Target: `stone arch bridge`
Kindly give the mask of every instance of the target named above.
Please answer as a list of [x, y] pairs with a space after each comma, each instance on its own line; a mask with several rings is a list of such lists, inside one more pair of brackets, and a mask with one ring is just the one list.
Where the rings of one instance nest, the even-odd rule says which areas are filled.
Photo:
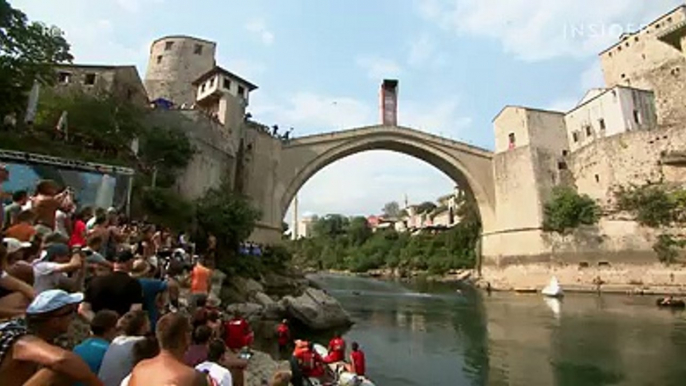
[[405, 127], [389, 126], [369, 126], [360, 128], [302, 137], [290, 141], [281, 148], [279, 160], [275, 175], [276, 179], [274, 186], [272, 208], [283, 218], [291, 202], [299, 190], [313, 175], [326, 166], [345, 157], [368, 150], [389, 150], [405, 154], [424, 161], [437, 168], [452, 179], [476, 201], [482, 221], [484, 234], [495, 228], [495, 192], [492, 161], [493, 153], [487, 150], [452, 140]]

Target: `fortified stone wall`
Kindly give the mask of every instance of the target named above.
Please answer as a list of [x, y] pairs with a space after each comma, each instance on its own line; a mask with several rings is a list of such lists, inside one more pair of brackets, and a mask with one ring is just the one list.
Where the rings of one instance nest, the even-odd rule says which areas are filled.
[[177, 180], [176, 190], [184, 197], [192, 200], [200, 197], [209, 189], [221, 186], [224, 181], [232, 185], [236, 164], [236, 152], [230, 137], [223, 126], [210, 119], [203, 112], [196, 110], [153, 110], [148, 117], [151, 124], [163, 127], [178, 128], [187, 134], [196, 151], [187, 168], [181, 174]]
[[245, 133], [244, 193], [253, 200], [254, 204], [262, 211], [262, 217], [258, 222], [250, 240], [254, 242], [269, 244], [275, 244], [281, 241], [283, 214], [280, 208], [278, 200], [274, 200], [278, 166], [281, 156], [281, 141], [262, 131], [252, 128], [246, 128]]
[[569, 155], [569, 166], [579, 193], [586, 194], [604, 205], [610, 205], [613, 201], [613, 190], [618, 186], [628, 186], [632, 184], [644, 184], [649, 181], [654, 182], [660, 181], [678, 183], [686, 182], [686, 167], [669, 165], [661, 163], [661, 154], [686, 151], [686, 130], [682, 127], [673, 127], [642, 131], [633, 131], [596, 141]]
[[167, 36], [154, 41], [151, 46], [147, 70], [145, 78], [145, 87], [151, 100], [162, 98], [172, 101], [179, 106], [183, 104], [192, 105], [195, 101], [195, 91], [191, 84], [202, 75], [212, 69], [215, 65], [216, 43], [187, 36]]

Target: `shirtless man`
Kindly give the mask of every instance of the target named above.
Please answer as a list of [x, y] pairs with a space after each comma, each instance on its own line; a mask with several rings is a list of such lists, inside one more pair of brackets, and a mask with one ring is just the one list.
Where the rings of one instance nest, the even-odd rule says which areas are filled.
[[207, 375], [199, 372], [183, 363], [184, 354], [191, 343], [192, 326], [187, 318], [177, 313], [170, 313], [162, 317], [158, 322], [156, 329], [156, 334], [160, 347], [160, 353], [155, 357], [141, 362], [135, 366], [131, 374], [129, 386], [169, 385], [180, 386], [208, 386], [212, 383]]
[[38, 233], [44, 235], [55, 230], [56, 218], [56, 212], [63, 204], [68, 194], [68, 190], [64, 190], [62, 193], [58, 193], [59, 189], [55, 181], [49, 180], [39, 182], [36, 188], [36, 195], [32, 199], [32, 209], [36, 215], [35, 223]]
[[67, 332], [78, 305], [84, 299], [81, 293], [69, 294], [61, 290], [49, 290], [37, 295], [26, 310], [26, 323], [16, 320], [0, 324], [0, 379], [3, 386], [70, 385], [77, 381], [89, 386], [102, 386], [101, 382], [82, 359], [76, 355], [49, 343], [58, 336]]

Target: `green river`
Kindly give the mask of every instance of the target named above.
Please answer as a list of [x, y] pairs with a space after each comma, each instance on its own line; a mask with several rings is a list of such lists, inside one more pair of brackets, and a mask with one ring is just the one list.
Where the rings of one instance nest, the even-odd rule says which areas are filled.
[[433, 283], [401, 283], [362, 278], [325, 275], [316, 275], [311, 277], [341, 302], [357, 323], [345, 336], [349, 348], [351, 341], [358, 341], [367, 355], [368, 376], [379, 386], [480, 385], [519, 385], [526, 386], [549, 385], [571, 386], [584, 385], [686, 385], [686, 312], [656, 309], [654, 297], [635, 297], [610, 295], [570, 294], [561, 301], [546, 299], [536, 294], [494, 293], [490, 296], [473, 289]]

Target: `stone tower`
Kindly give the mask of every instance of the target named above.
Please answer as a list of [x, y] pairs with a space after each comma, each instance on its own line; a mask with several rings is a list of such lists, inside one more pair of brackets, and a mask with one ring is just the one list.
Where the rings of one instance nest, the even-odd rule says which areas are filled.
[[196, 96], [192, 82], [215, 67], [216, 43], [194, 37], [177, 35], [163, 37], [154, 41], [151, 46], [149, 60], [144, 83], [150, 100], [161, 98], [173, 101], [178, 107], [184, 104], [190, 106], [195, 102]]

